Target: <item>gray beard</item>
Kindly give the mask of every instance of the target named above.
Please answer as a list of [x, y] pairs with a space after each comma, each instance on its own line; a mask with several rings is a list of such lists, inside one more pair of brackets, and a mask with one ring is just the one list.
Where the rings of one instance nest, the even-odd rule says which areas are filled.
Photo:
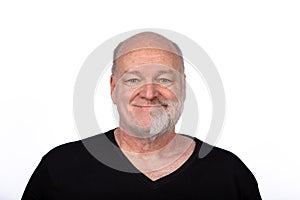
[[160, 135], [169, 131], [168, 128], [169, 130], [172, 126], [171, 121], [171, 115], [166, 112], [167, 111], [163, 111], [161, 112], [150, 112], [151, 118], [151, 124], [149, 134], [151, 136]]
[[130, 134], [135, 137], [142, 138], [154, 139], [172, 130], [175, 126], [180, 117], [183, 110], [183, 104], [184, 103], [181, 102], [177, 103], [170, 103], [167, 105], [171, 108], [168, 110], [150, 111], [151, 119], [151, 125], [148, 127], [142, 127], [135, 124], [131, 121], [129, 122], [126, 120], [121, 120], [123, 121], [122, 125], [125, 130], [124, 131]]

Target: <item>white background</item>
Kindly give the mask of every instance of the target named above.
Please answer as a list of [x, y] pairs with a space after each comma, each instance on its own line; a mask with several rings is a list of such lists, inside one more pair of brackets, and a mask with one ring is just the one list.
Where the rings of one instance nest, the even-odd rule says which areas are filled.
[[263, 199], [272, 199], [293, 200], [300, 199], [299, 188], [300, 170], [299, 152], [300, 86], [300, 61], [299, 57], [300, 49], [300, 7], [296, 1], [213, 1], [163, 1], [159, 0], [143, 1], [110, 1], [103, 3], [99, 1], [53, 1], [49, 2], [33, 1], [9, 1], [0, 3], [0, 132], [0, 200], [20, 199], [29, 178], [42, 156], [55, 146], [79, 139], [73, 120], [72, 106], [74, 83], [81, 66], [89, 54], [104, 41], [120, 33], [140, 28], [158, 28], [169, 29], [183, 34], [198, 43], [208, 54], [216, 65], [224, 84], [226, 96], [226, 119], [222, 136], [216, 145], [233, 152], [240, 157], [256, 176]]

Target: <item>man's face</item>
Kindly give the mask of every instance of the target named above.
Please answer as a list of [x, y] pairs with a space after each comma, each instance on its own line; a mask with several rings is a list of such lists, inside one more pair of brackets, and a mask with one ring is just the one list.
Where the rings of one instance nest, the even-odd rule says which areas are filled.
[[129, 133], [139, 137], [150, 137], [154, 135], [166, 133], [174, 128], [181, 114], [183, 106], [183, 102], [185, 97], [185, 79], [179, 57], [176, 55], [166, 51], [155, 49], [140, 49], [126, 54], [119, 57], [116, 63], [116, 73], [111, 78], [111, 93], [113, 102], [116, 104], [120, 117], [120, 127]]

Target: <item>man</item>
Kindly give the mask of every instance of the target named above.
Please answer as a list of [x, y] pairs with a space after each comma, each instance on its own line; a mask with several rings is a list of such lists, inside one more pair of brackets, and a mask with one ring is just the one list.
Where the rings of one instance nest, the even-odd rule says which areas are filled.
[[59, 146], [45, 155], [29, 181], [22, 198], [23, 200], [32, 199], [114, 199], [209, 199], [252, 200], [261, 199], [255, 178], [245, 165], [234, 154], [216, 147], [205, 157], [200, 159], [198, 155], [200, 147], [204, 144], [199, 139], [184, 135], [175, 133], [175, 126], [183, 110], [183, 104], [186, 97], [186, 82], [182, 54], [178, 46], [173, 42], [158, 34], [150, 32], [143, 32], [128, 39], [119, 44], [114, 53], [114, 59], [110, 81], [112, 101], [117, 107], [120, 116], [118, 128], [109, 131], [83, 140]]

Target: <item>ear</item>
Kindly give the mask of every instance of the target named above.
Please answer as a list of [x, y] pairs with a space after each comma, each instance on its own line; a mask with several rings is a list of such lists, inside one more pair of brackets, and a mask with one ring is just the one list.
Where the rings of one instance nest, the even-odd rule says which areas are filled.
[[186, 74], [184, 74], [184, 101], [186, 97]]
[[110, 77], [110, 90], [111, 98], [114, 104], [116, 104], [115, 97], [115, 77], [113, 73]]

